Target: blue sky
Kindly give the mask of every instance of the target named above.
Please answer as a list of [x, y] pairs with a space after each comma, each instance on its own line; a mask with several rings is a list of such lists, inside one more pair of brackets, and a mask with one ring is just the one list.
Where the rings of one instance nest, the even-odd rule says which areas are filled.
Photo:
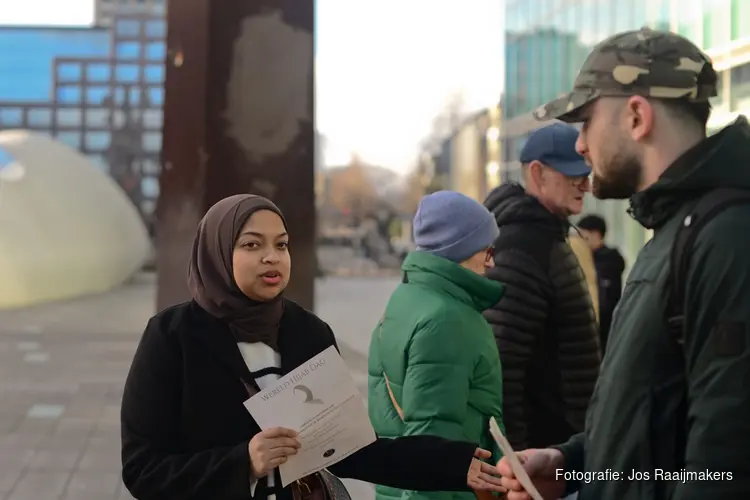
[[[403, 172], [410, 167], [417, 154], [417, 144], [430, 131], [430, 123], [451, 93], [464, 91], [469, 108], [478, 109], [497, 101], [501, 92], [503, 72], [503, 2], [499, 0], [318, 0], [317, 39], [317, 126], [330, 142], [325, 154], [327, 163], [340, 164], [356, 152], [367, 161]], [[0, 24], [43, 24], [78, 25], [91, 23], [93, 15], [93, 0], [0, 0]]]

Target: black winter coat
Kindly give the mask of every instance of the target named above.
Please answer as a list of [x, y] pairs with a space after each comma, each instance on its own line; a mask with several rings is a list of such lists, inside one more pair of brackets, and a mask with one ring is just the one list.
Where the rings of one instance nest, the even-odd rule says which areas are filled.
[[507, 285], [505, 295], [497, 305], [485, 312], [485, 317], [492, 327], [497, 341], [503, 368], [503, 414], [509, 441], [515, 449], [545, 447], [564, 441], [584, 428], [585, 416], [599, 371], [600, 353], [595, 313], [583, 272], [567, 240], [569, 223], [553, 214], [519, 185], [507, 184], [492, 190], [484, 204], [494, 214], [501, 232], [495, 244], [495, 265], [486, 275]]
[[613, 314], [622, 294], [622, 277], [625, 267], [625, 261], [617, 249], [603, 246], [595, 250], [593, 254], [597, 277], [599, 300], [599, 317], [600, 345], [602, 353], [606, 352], [606, 347]]
[[[121, 413], [123, 480], [130, 493], [139, 500], [246, 500], [251, 498], [250, 488], [251, 472], [248, 443], [261, 430], [242, 404], [249, 396], [242, 380], [253, 380], [227, 325], [210, 315], [192, 301], [164, 310], [150, 320], [139, 345], [126, 382]], [[334, 475], [407, 489], [422, 490], [466, 490], [467, 473], [476, 447], [474, 443], [456, 442], [430, 436], [415, 436], [399, 439], [380, 439], [329, 468]], [[283, 374], [287, 373], [336, 342], [330, 327], [313, 314], [287, 299], [280, 328], [279, 347]], [[260, 479], [254, 498], [263, 498], [275, 492], [278, 500], [291, 500], [291, 488], [267, 489], [265, 479]]]
[[[667, 298], [672, 293], [669, 278], [670, 258], [678, 228], [694, 219], [691, 209], [701, 196], [717, 188], [729, 187], [750, 190], [750, 125], [744, 116], [687, 151], [662, 173], [658, 181], [630, 198], [631, 214], [643, 227], [654, 230], [653, 237], [639, 253], [626, 281], [620, 304], [616, 307], [600, 378], [591, 402], [585, 431], [560, 447], [565, 455], [565, 469], [594, 473], [592, 480], [569, 484], [570, 490], [579, 489], [578, 500], [663, 500], [750, 499], [750, 287], [750, 203], [732, 206], [719, 213], [698, 232], [692, 246], [689, 264], [684, 271], [684, 336], [680, 344], [677, 333], [667, 324]], [[624, 475], [624, 480], [612, 480], [600, 474], [605, 471], [616, 471]], [[634, 472], [638, 479], [628, 480]]]

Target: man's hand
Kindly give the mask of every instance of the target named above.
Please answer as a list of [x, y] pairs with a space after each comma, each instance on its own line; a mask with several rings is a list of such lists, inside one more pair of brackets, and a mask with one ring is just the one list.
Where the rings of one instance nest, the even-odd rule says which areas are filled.
[[476, 448], [475, 457], [472, 461], [467, 476], [467, 485], [474, 490], [499, 492], [503, 493], [507, 489], [501, 485], [500, 473], [497, 468], [479, 460], [482, 459], [487, 459], [491, 457], [491, 452], [480, 448]]
[[[561, 452], [555, 449], [528, 449], [515, 453], [519, 459], [534, 485], [545, 500], [557, 500], [563, 496], [565, 489], [565, 481], [557, 478], [556, 471], [564, 468], [564, 458]], [[507, 458], [503, 457], [497, 465], [497, 470], [502, 475], [501, 483], [508, 491], [507, 500], [531, 500], [531, 496], [526, 491], [516, 477]]]
[[258, 478], [264, 477], [275, 468], [287, 461], [288, 456], [296, 454], [301, 445], [296, 431], [289, 429], [278, 427], [263, 431], [255, 435], [249, 443], [249, 451], [251, 462], [251, 468], [253, 477]]

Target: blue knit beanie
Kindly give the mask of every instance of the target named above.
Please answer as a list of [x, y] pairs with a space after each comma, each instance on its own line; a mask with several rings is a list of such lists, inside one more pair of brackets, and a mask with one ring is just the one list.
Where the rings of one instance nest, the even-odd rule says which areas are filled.
[[493, 215], [480, 203], [460, 193], [452, 191], [438, 191], [422, 198], [413, 222], [413, 228], [416, 250], [436, 255], [455, 262], [462, 262], [478, 252], [491, 246], [499, 235], [499, 231]]

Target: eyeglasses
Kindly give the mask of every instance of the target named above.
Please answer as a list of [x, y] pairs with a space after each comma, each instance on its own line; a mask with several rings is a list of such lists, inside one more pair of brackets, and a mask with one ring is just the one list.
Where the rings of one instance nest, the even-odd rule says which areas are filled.
[[488, 262], [494, 259], [495, 253], [495, 249], [494, 245], [490, 245], [485, 251], [485, 262]]
[[590, 176], [581, 176], [579, 177], [568, 177], [569, 180], [572, 186], [577, 188], [581, 188], [587, 185], [590, 179]]

